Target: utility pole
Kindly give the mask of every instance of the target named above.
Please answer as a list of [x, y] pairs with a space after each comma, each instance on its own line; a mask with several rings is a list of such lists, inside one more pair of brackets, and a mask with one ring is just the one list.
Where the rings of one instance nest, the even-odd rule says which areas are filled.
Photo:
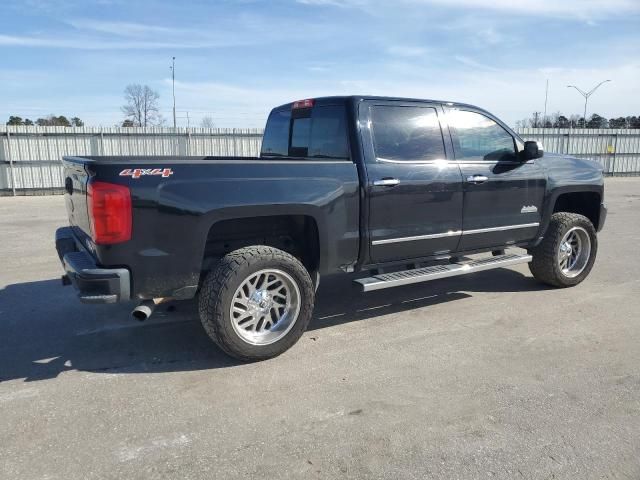
[[176, 56], [172, 57], [172, 66], [170, 67], [172, 72], [172, 86], [173, 106], [173, 125], [174, 131], [176, 128], [176, 110], [175, 89], [175, 57]]
[[533, 113], [534, 119], [534, 128], [537, 128], [538, 126], [538, 119], [540, 114], [541, 113], [536, 111], [536, 112]]
[[574, 88], [585, 98], [584, 111], [583, 120], [584, 118], [584, 124], [583, 128], [586, 128], [587, 119], [586, 114], [587, 116], [587, 105], [589, 97], [603, 84], [612, 80], [604, 80], [598, 84], [588, 92], [586, 92], [574, 85], [567, 85], [567, 88]]
[[547, 78], [546, 82], [545, 101], [544, 106], [543, 125], [544, 126], [546, 126], [547, 110], [548, 95], [549, 87], [549, 81]]

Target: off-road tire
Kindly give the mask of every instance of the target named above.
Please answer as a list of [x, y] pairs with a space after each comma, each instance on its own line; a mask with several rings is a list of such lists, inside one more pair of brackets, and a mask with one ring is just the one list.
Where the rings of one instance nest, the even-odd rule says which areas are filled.
[[[595, 228], [589, 219], [579, 214], [562, 212], [552, 214], [548, 228], [541, 243], [529, 251], [533, 258], [529, 264], [529, 268], [534, 277], [540, 282], [559, 288], [571, 287], [580, 283], [588, 276], [594, 264], [597, 252], [597, 237]], [[558, 262], [558, 254], [561, 242], [565, 234], [574, 227], [582, 227], [587, 233], [590, 240], [590, 254], [586, 265], [580, 274], [574, 277], [569, 277], [563, 274]]]
[[[204, 328], [209, 336], [225, 353], [242, 361], [255, 361], [268, 359], [279, 355], [287, 350], [297, 342], [307, 328], [312, 316], [315, 298], [314, 285], [307, 270], [295, 257], [281, 250], [266, 246], [249, 246], [231, 252], [220, 259], [206, 277], [200, 290], [198, 299], [200, 319]], [[275, 342], [267, 345], [254, 345], [246, 342], [234, 330], [230, 313], [230, 308], [234, 293], [246, 278], [262, 269], [278, 269], [288, 274], [296, 283], [300, 293], [300, 308], [297, 319], [286, 335]]]

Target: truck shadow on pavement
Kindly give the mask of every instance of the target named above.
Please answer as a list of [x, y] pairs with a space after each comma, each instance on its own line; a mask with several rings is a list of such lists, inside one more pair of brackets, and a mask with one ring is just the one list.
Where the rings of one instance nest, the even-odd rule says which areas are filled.
[[[199, 322], [196, 302], [176, 302], [160, 309], [145, 323], [136, 322], [128, 315], [135, 304], [103, 305], [80, 305], [72, 288], [62, 288], [58, 279], [9, 285], [0, 292], [0, 382], [21, 378], [28, 382], [55, 378], [64, 371], [75, 370], [100, 373], [151, 373], [235, 367], [242, 364], [227, 356], [211, 343]], [[409, 311], [473, 296], [473, 292], [522, 292], [546, 289], [532, 278], [512, 270], [498, 269], [473, 275], [362, 294], [352, 285], [350, 277], [341, 276], [323, 281], [318, 292], [314, 317], [309, 327], [316, 336], [325, 328], [378, 316]]]

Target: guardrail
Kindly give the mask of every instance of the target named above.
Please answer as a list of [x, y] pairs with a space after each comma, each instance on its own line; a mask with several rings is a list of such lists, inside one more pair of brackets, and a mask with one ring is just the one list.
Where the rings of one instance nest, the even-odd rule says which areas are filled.
[[[62, 193], [64, 184], [60, 159], [65, 155], [113, 155], [254, 156], [259, 154], [263, 129], [254, 129], [152, 128], [132, 128], [0, 126], [0, 195], [29, 195]], [[606, 175], [640, 175], [640, 130], [590, 129], [559, 129], [521, 128], [516, 131], [526, 140], [540, 140], [546, 150], [595, 160], [601, 163]]]

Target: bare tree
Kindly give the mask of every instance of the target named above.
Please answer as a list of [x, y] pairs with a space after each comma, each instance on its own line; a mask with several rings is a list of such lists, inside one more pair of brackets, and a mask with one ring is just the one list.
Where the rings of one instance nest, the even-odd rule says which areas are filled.
[[209, 116], [204, 116], [201, 121], [200, 123], [200, 127], [205, 128], [215, 128], [215, 124], [213, 118]]
[[122, 107], [122, 111], [128, 119], [132, 121], [134, 126], [143, 127], [161, 125], [164, 121], [159, 112], [158, 102], [159, 98], [159, 94], [146, 85], [132, 84], [126, 87], [124, 93], [126, 104]]
[[560, 122], [560, 118], [562, 115], [560, 111], [551, 114], [549, 118], [550, 124], [551, 122], [551, 127], [556, 128], [560, 126], [559, 124]]
[[581, 115], [576, 114], [572, 114], [569, 118], [569, 122], [570, 128], [584, 128], [584, 121]]

